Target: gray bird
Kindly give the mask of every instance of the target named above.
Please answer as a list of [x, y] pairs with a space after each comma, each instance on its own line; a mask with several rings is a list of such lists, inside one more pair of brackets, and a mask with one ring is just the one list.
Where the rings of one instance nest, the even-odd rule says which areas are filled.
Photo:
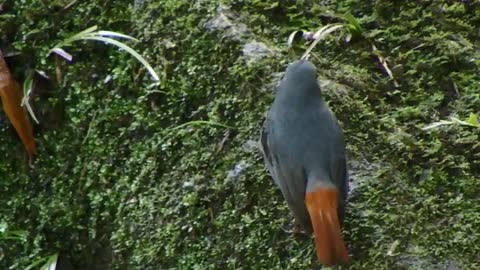
[[341, 234], [340, 223], [343, 218], [346, 198], [348, 191], [348, 176], [344, 140], [342, 131], [335, 116], [321, 96], [321, 90], [317, 82], [315, 66], [306, 60], [299, 60], [289, 65], [285, 75], [277, 90], [275, 99], [264, 123], [261, 135], [261, 146], [266, 165], [271, 174], [274, 181], [281, 191], [296, 222], [302, 226], [305, 231], [309, 233], [313, 231], [315, 238], [316, 253], [321, 263], [326, 266], [345, 264], [350, 260]]

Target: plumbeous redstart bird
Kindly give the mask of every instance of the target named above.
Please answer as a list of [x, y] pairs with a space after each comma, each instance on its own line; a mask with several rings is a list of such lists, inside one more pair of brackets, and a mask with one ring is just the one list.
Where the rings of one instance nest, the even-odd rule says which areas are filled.
[[316, 252], [321, 263], [326, 266], [348, 264], [349, 256], [341, 233], [340, 224], [343, 219], [346, 198], [348, 191], [348, 176], [345, 145], [342, 131], [334, 115], [322, 97], [321, 89], [317, 81], [315, 65], [306, 60], [298, 60], [288, 66], [286, 73], [277, 90], [275, 98], [262, 129], [261, 140], [261, 146], [266, 164], [276, 184], [280, 189], [297, 223], [301, 225], [305, 231], [314, 233]]

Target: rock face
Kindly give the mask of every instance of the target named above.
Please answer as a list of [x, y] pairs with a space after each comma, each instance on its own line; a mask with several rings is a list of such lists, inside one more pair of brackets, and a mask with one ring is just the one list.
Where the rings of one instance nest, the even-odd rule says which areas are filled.
[[144, 8], [145, 0], [134, 0], [134, 8], [137, 9], [141, 9], [143, 6]]
[[400, 256], [398, 260], [398, 266], [403, 268], [410, 269], [419, 269], [434, 270], [438, 269], [449, 270], [458, 270], [465, 269], [460, 262], [452, 260], [439, 260], [433, 257], [428, 256], [426, 257], [414, 256], [408, 255], [410, 256]]
[[[282, 232], [281, 225], [289, 222], [288, 209], [279, 191], [271, 182], [256, 147], [260, 127], [285, 66], [304, 53], [303, 43], [287, 52], [286, 43], [290, 32], [302, 29], [315, 30], [328, 24], [345, 22], [337, 16], [351, 12], [361, 27], [361, 33], [347, 43], [341, 30], [319, 43], [310, 58], [316, 65], [325, 98], [341, 123], [345, 133], [350, 164], [351, 194], [343, 231], [354, 255], [350, 269], [480, 269], [480, 225], [478, 197], [480, 190], [478, 128], [451, 125], [426, 132], [420, 128], [455, 114], [463, 120], [480, 107], [478, 46], [480, 1], [355, 1], [349, 0], [321, 1], [235, 0], [217, 1], [209, 0], [43, 1], [8, 1], [0, 1], [0, 42], [3, 50], [20, 53], [19, 64], [12, 66], [12, 73], [21, 85], [28, 70], [44, 70], [51, 79], [61, 74], [62, 83], [49, 92], [48, 102], [59, 108], [53, 112], [46, 105], [38, 120], [46, 126], [35, 133], [35, 144], [42, 150], [33, 169], [28, 168], [17, 136], [0, 112], [0, 225], [6, 222], [11, 229], [27, 231], [27, 241], [0, 240], [0, 269], [24, 269], [43, 254], [54, 254], [60, 246], [76, 269], [240, 269], [318, 269], [310, 239], [293, 237]], [[68, 48], [76, 61], [67, 63], [45, 56], [52, 45], [97, 23], [104, 30], [113, 30], [138, 38], [140, 42], [125, 41], [147, 60], [161, 76], [161, 81], [153, 84], [142, 66], [124, 52], [95, 41], [79, 42]], [[386, 62], [400, 84], [395, 88], [378, 56]], [[74, 3], [66, 11], [59, 3]], [[40, 104], [32, 99], [34, 110]]]
[[248, 30], [246, 25], [242, 23], [235, 20], [233, 15], [229, 8], [221, 4], [217, 9], [216, 15], [205, 24], [205, 28], [209, 30], [213, 30], [222, 31], [224, 38], [229, 38], [240, 41], [248, 34]]
[[212, 31], [222, 31], [222, 37], [237, 41], [243, 44], [242, 53], [248, 64], [250, 64], [259, 60], [276, 55], [278, 53], [278, 49], [268, 46], [262, 42], [256, 41], [254, 35], [249, 31], [248, 26], [241, 22], [240, 23], [238, 17], [227, 7], [222, 5], [217, 8], [216, 15], [205, 24], [205, 28]]
[[250, 42], [245, 44], [243, 47], [242, 51], [244, 56], [247, 60], [247, 63], [249, 63], [257, 61], [262, 59], [266, 57], [271, 57], [275, 55], [276, 53], [273, 49], [269, 47], [264, 43], [256, 41], [252, 41]]
[[227, 178], [227, 180], [235, 182], [238, 181], [238, 180], [240, 176], [249, 166], [249, 164], [245, 161], [240, 161], [237, 165], [236, 163], [234, 167], [232, 170], [228, 171]]

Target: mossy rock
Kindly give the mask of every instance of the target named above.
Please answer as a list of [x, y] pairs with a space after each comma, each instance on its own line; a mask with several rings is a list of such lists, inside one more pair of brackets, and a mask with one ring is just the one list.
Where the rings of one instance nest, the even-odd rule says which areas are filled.
[[[480, 15], [476, 1], [321, 1], [220, 1], [189, 1], [183, 0], [135, 1], [79, 1], [64, 10], [69, 1], [5, 1], [4, 14], [0, 14], [1, 49], [19, 53], [25, 62], [11, 67], [20, 81], [27, 67], [43, 70], [56, 82], [48, 98], [40, 97], [33, 101], [47, 111], [36, 134], [39, 155], [32, 169], [28, 168], [21, 144], [9, 124], [0, 126], [0, 176], [1, 180], [0, 219], [12, 229], [27, 231], [25, 242], [1, 239], [0, 268], [23, 269], [36, 258], [60, 251], [78, 269], [318, 269], [312, 239], [285, 234], [281, 228], [291, 221], [284, 200], [267, 173], [255, 145], [264, 116], [273, 98], [273, 86], [288, 62], [301, 56], [302, 48], [287, 53], [286, 40], [292, 30], [314, 29], [339, 19], [331, 14], [351, 13], [362, 24], [362, 36], [347, 43], [340, 35], [332, 35], [316, 47], [312, 58], [325, 85], [325, 98], [341, 122], [347, 141], [353, 180], [355, 188], [351, 195], [344, 231], [353, 255], [352, 269], [478, 269], [480, 260], [479, 148], [478, 129], [460, 126], [451, 126], [426, 132], [422, 127], [456, 113], [463, 119], [479, 108], [478, 51]], [[160, 84], [153, 84], [147, 71], [126, 53], [100, 43], [85, 42], [66, 48], [74, 57], [74, 62], [58, 64], [47, 52], [57, 42], [92, 25], [128, 34], [140, 39], [139, 43], [129, 44], [144, 55], [161, 76]], [[244, 45], [251, 42], [261, 43], [273, 51], [251, 61], [243, 55]], [[376, 55], [381, 55], [394, 73], [398, 86], [387, 76]], [[206, 27], [218, 16], [228, 20], [223, 27]], [[56, 81], [55, 70], [62, 70], [62, 81]], [[178, 129], [173, 128], [191, 121], [201, 121]]]

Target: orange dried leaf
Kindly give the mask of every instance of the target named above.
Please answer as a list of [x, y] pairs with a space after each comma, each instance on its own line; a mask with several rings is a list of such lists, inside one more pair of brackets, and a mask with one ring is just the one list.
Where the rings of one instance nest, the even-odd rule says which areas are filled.
[[9, 120], [12, 124], [23, 143], [30, 160], [36, 155], [36, 147], [33, 135], [33, 129], [25, 108], [21, 106], [21, 102], [23, 94], [19, 85], [14, 79], [11, 74], [1, 52], [0, 53], [0, 96], [2, 103], [3, 109]]

